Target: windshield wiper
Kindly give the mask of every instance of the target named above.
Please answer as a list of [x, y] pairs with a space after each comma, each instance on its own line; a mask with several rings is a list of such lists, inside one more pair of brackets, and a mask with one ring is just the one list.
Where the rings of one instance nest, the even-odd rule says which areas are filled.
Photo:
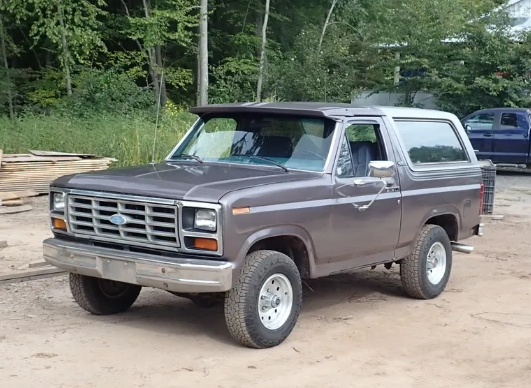
[[199, 163], [203, 163], [202, 159], [199, 157], [195, 155], [185, 154], [180, 154], [176, 155], [173, 155], [172, 158], [179, 157], [186, 158], [190, 158], [195, 160], [199, 162]]
[[290, 172], [289, 171], [286, 167], [279, 163], [273, 160], [266, 157], [254, 155], [238, 154], [231, 154], [230, 156], [242, 157], [255, 158], [262, 160], [264, 160], [277, 166], [281, 168], [286, 172]]

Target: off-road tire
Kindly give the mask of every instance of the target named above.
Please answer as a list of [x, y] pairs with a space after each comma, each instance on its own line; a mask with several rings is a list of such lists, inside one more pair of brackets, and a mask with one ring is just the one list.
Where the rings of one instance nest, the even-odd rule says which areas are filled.
[[[410, 297], [418, 299], [433, 299], [442, 293], [446, 287], [451, 273], [452, 265], [452, 250], [450, 240], [445, 230], [441, 226], [427, 224], [423, 227], [416, 241], [415, 246], [412, 252], [408, 257], [404, 259], [400, 265], [400, 275], [403, 286], [406, 292]], [[434, 285], [429, 281], [426, 270], [427, 264], [427, 258], [430, 247], [436, 242], [440, 242], [444, 247], [446, 251], [446, 270], [444, 275], [438, 284]]]
[[125, 287], [124, 291], [112, 297], [105, 294], [101, 287], [101, 283], [109, 280], [102, 279], [71, 273], [70, 272], [69, 279], [70, 289], [74, 299], [80, 307], [92, 314], [97, 315], [109, 315], [123, 312], [131, 307], [138, 297], [142, 287], [135, 285], [131, 285], [119, 282], [114, 282]]
[[[297, 322], [302, 303], [302, 284], [300, 274], [293, 260], [284, 254], [269, 250], [259, 250], [251, 253], [247, 256], [242, 268], [236, 285], [226, 294], [224, 307], [226, 324], [231, 335], [235, 340], [250, 348], [269, 348], [279, 345], [289, 336]], [[291, 311], [285, 323], [276, 330], [269, 330], [262, 324], [258, 312], [258, 306], [261, 288], [265, 281], [273, 274], [281, 274], [288, 278], [293, 290], [293, 301]]]

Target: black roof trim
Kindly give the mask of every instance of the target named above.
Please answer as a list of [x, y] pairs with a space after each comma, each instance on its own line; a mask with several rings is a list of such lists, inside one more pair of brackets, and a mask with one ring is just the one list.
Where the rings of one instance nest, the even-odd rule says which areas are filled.
[[297, 102], [265, 103], [251, 103], [214, 104], [190, 108], [190, 112], [195, 114], [202, 115], [213, 113], [257, 113], [292, 114], [297, 114], [316, 117], [331, 117], [376, 116], [383, 116], [384, 114], [381, 110], [375, 107], [356, 107], [349, 104], [337, 103]]
[[522, 108], [506, 107], [502, 107], [500, 108], [486, 108], [478, 110], [472, 113], [473, 114], [478, 114], [478, 113], [491, 111], [492, 112], [499, 112], [503, 111], [510, 112], [527, 112], [531, 110], [528, 108]]

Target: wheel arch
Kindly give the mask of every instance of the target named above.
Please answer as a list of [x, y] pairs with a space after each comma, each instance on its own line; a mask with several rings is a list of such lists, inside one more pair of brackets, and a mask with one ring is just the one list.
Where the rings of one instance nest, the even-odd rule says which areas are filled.
[[315, 269], [315, 258], [313, 242], [308, 232], [299, 226], [293, 225], [284, 225], [280, 226], [270, 227], [256, 231], [247, 238], [239, 251], [236, 262], [236, 269], [239, 271], [247, 255], [252, 252], [257, 250], [264, 249], [276, 250], [283, 253], [292, 258], [299, 269], [302, 277], [310, 277]]
[[438, 209], [438, 211], [433, 210], [430, 214], [426, 215], [421, 227], [428, 224], [440, 226], [444, 229], [451, 241], [457, 241], [459, 234], [461, 222], [460, 215], [456, 208], [450, 207], [442, 211]]

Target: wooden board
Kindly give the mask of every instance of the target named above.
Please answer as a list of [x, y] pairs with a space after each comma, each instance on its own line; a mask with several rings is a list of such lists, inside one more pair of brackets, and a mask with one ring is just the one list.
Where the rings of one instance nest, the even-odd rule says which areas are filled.
[[34, 208], [30, 205], [24, 205], [20, 206], [16, 206], [10, 207], [1, 206], [0, 209], [0, 215], [5, 214], [10, 214], [23, 212], [32, 210]]
[[34, 150], [30, 150], [30, 153], [37, 156], [68, 156], [89, 157], [94, 157], [97, 155], [91, 154], [73, 153], [69, 153], [50, 151]]
[[6, 200], [4, 201], [0, 199], [0, 205], [3, 206], [19, 206], [24, 204], [24, 202], [22, 199], [18, 199]]
[[28, 266], [30, 268], [37, 268], [49, 266], [51, 265], [46, 262], [46, 261], [41, 260], [39, 261], [34, 261], [29, 263]]
[[53, 162], [70, 161], [81, 160], [81, 158], [77, 156], [62, 156], [48, 157], [31, 155], [31, 154], [17, 156], [5, 154], [2, 159], [2, 165], [4, 166], [9, 163], [34, 162]]
[[0, 285], [35, 280], [52, 277], [59, 276], [66, 274], [67, 272], [61, 269], [51, 266], [48, 268], [31, 269], [12, 274], [0, 275]]
[[28, 190], [24, 191], [3, 192], [0, 192], [0, 200], [6, 200], [4, 201], [11, 200], [15, 200], [20, 198], [24, 198], [37, 196], [40, 195], [36, 192], [32, 190]]

